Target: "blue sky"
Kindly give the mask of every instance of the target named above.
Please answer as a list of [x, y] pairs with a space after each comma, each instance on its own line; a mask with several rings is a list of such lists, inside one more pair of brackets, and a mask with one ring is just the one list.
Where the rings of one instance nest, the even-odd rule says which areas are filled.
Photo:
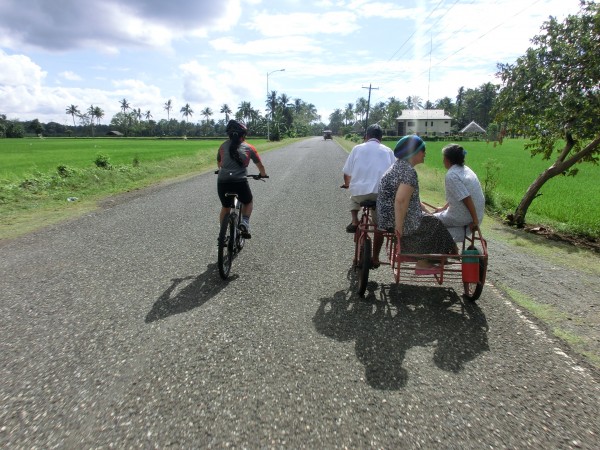
[[530, 45], [530, 41], [550, 15], [560, 19], [579, 10], [579, 0], [409, 0], [397, 1], [339, 0], [101, 0], [89, 3], [80, 0], [0, 0], [0, 112], [10, 119], [52, 121], [68, 124], [72, 121], [64, 110], [73, 103], [83, 112], [92, 104], [105, 110], [104, 123], [120, 110], [119, 101], [125, 97], [133, 108], [150, 111], [155, 121], [166, 117], [165, 102], [170, 98], [174, 106], [171, 117], [181, 118], [180, 109], [188, 102], [194, 111], [193, 121], [201, 120], [200, 110], [211, 107], [214, 119], [222, 118], [220, 108], [225, 102], [235, 111], [241, 101], [248, 101], [264, 113], [268, 73], [282, 68], [268, 77], [269, 89], [315, 105], [325, 124], [332, 111], [369, 94], [366, 86], [372, 85], [371, 103], [414, 95], [434, 101], [447, 95], [454, 99], [459, 87], [475, 88], [486, 82], [499, 83], [495, 76], [497, 62], [514, 62]]

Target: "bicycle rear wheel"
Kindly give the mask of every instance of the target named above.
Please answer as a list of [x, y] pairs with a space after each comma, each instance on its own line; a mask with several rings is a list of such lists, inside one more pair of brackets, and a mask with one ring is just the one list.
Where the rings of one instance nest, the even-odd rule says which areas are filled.
[[218, 242], [218, 264], [219, 274], [223, 280], [229, 277], [235, 249], [235, 216], [232, 214], [228, 214], [222, 222]]
[[358, 296], [363, 297], [367, 287], [369, 273], [372, 263], [372, 244], [370, 239], [365, 238], [362, 243], [360, 251], [360, 258], [358, 266], [359, 267], [358, 288]]

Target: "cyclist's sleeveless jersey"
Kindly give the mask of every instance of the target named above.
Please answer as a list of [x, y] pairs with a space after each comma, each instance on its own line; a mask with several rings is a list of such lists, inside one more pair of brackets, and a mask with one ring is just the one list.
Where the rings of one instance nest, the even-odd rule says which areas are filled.
[[221, 168], [219, 171], [218, 182], [233, 182], [246, 180], [247, 168], [251, 159], [256, 164], [261, 162], [260, 158], [255, 147], [245, 141], [241, 143], [237, 150], [243, 163], [242, 167], [236, 160], [232, 159], [229, 153], [229, 146], [231, 145], [231, 141], [227, 139], [219, 148], [217, 156], [217, 161], [221, 163]]

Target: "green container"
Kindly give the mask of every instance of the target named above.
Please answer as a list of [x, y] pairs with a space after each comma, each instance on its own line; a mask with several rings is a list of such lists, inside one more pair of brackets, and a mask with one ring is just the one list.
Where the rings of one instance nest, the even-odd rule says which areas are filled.
[[[479, 253], [477, 249], [468, 249], [463, 251], [462, 256], [463, 254], [462, 262], [465, 263], [478, 263], [479, 259], [478, 257]], [[468, 255], [473, 255], [471, 256]]]

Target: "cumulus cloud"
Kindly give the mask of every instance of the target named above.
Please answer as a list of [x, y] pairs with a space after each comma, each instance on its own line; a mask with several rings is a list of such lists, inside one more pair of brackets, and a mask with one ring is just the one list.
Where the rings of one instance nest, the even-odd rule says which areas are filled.
[[1, 0], [0, 5], [0, 45], [20, 51], [24, 47], [40, 48], [51, 51], [63, 51], [80, 48], [95, 48], [108, 53], [116, 53], [123, 47], [168, 47], [172, 40], [190, 35], [199, 36], [211, 29], [228, 29], [236, 23], [240, 14], [240, 0], [201, 1], [195, 0], [182, 0], [175, 2], [159, 0], [105, 0], [91, 4], [77, 0], [62, 0], [58, 6], [55, 2], [41, 2], [37, 0]]

